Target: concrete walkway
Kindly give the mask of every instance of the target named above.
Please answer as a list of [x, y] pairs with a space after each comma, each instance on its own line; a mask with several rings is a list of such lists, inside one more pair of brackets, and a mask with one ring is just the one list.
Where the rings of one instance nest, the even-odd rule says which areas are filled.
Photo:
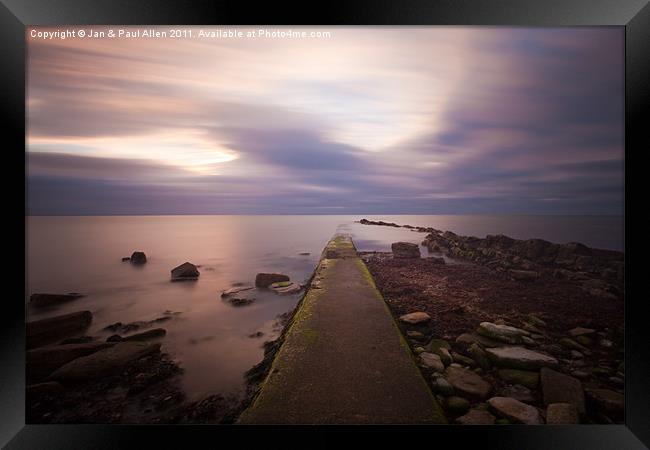
[[416, 366], [410, 350], [376, 287], [364, 263], [358, 256], [350, 238], [346, 236], [335, 236], [327, 245], [313, 281], [295, 316], [258, 396], [240, 418], [238, 423], [251, 424], [401, 424], [446, 423], [444, 415]]

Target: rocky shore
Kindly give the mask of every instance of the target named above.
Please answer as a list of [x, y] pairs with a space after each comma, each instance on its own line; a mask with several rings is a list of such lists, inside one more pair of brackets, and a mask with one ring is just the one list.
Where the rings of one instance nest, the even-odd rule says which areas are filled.
[[[408, 341], [421, 369], [451, 422], [463, 424], [525, 424], [622, 423], [624, 407], [623, 298], [624, 254], [617, 252], [590, 248], [578, 243], [556, 244], [538, 239], [518, 240], [503, 236], [488, 236], [484, 239], [457, 235], [452, 232], [406, 225], [401, 227], [427, 234], [421, 243], [428, 255], [423, 258], [410, 247], [393, 244], [393, 253], [367, 253], [362, 256]], [[361, 224], [396, 227], [400, 225], [363, 219]], [[454, 263], [446, 265], [443, 256]]]

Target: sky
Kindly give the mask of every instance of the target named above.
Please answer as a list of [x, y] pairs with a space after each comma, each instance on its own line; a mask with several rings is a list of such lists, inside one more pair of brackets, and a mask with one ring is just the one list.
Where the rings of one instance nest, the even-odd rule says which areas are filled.
[[34, 215], [203, 214], [622, 214], [624, 205], [623, 28], [381, 27], [305, 27], [292, 30], [329, 32], [329, 38], [197, 38], [198, 31], [221, 28], [192, 28], [193, 38], [92, 38], [44, 39], [28, 35], [27, 100], [27, 213]]

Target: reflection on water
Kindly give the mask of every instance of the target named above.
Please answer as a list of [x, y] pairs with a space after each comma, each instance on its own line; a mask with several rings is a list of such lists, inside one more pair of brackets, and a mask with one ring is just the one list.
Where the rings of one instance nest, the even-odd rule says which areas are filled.
[[[81, 291], [86, 297], [47, 311], [28, 311], [30, 320], [85, 309], [92, 311], [95, 317], [88, 334], [106, 336], [113, 334], [102, 329], [113, 322], [151, 321], [169, 311], [182, 313], [161, 325], [168, 331], [162, 346], [184, 367], [183, 382], [188, 395], [193, 398], [214, 393], [242, 393], [243, 373], [263, 358], [262, 342], [278, 336], [273, 327], [276, 316], [294, 308], [299, 296], [279, 296], [269, 292], [255, 292], [256, 301], [250, 306], [235, 308], [220, 299], [220, 293], [235, 283], [253, 284], [256, 273], [268, 271], [286, 273], [293, 281], [304, 282], [309, 278], [327, 241], [336, 232], [351, 233], [360, 251], [390, 251], [390, 243], [400, 240], [419, 243], [424, 235], [405, 229], [361, 225], [353, 222], [363, 216], [121, 216], [117, 217], [27, 217], [28, 296], [36, 292], [60, 293]], [[540, 237], [556, 242], [581, 241], [591, 246], [622, 249], [622, 222], [620, 218], [592, 218], [473, 216], [364, 216], [371, 219], [452, 230], [457, 233], [481, 236], [490, 233], [504, 233], [519, 238]], [[170, 269], [186, 261], [200, 266], [201, 277], [195, 282], [170, 283]], [[129, 256], [135, 249], [147, 253], [148, 261], [143, 267], [121, 262], [122, 256]], [[258, 331], [265, 333], [260, 339], [248, 336]]]

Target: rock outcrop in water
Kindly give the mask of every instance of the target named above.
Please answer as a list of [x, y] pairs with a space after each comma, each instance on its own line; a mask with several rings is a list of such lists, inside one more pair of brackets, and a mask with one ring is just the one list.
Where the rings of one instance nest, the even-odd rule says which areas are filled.
[[200, 274], [200, 273], [195, 265], [188, 262], [182, 264], [171, 270], [171, 277], [172, 281], [197, 280]]
[[130, 258], [130, 262], [137, 265], [144, 264], [147, 262], [147, 258], [144, 252], [140, 251], [137, 251], [133, 252]]
[[28, 349], [51, 343], [56, 341], [73, 335], [82, 333], [89, 326], [92, 321], [92, 313], [88, 311], [77, 312], [49, 318], [26, 323], [26, 340]]
[[255, 281], [255, 287], [268, 288], [271, 284], [279, 282], [287, 282], [291, 280], [287, 275], [275, 273], [257, 273]]
[[421, 256], [419, 246], [416, 244], [405, 242], [397, 242], [391, 244], [391, 248], [394, 258], [418, 258]]

